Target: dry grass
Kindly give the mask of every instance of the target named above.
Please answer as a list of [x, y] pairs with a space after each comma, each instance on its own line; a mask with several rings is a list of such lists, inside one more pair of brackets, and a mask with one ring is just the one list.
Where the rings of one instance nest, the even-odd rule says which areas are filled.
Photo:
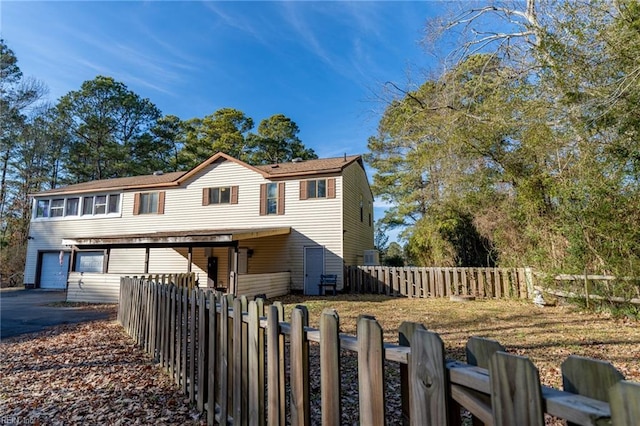
[[326, 307], [338, 310], [342, 332], [355, 335], [357, 317], [361, 314], [369, 314], [375, 316], [385, 332], [385, 341], [397, 343], [397, 329], [403, 321], [417, 322], [440, 335], [445, 343], [448, 357], [465, 361], [464, 348], [469, 337], [479, 336], [497, 340], [510, 352], [529, 357], [539, 369], [543, 384], [559, 388], [561, 384], [560, 365], [570, 355], [579, 355], [609, 361], [624, 374], [628, 380], [640, 381], [640, 329], [638, 321], [615, 319], [605, 315], [581, 311], [572, 306], [559, 306], [539, 308], [527, 301], [513, 300], [478, 300], [470, 302], [452, 302], [447, 299], [411, 299], [369, 295], [344, 295], [335, 297], [289, 296], [280, 299], [285, 305], [287, 320], [294, 305], [305, 304], [309, 311], [311, 326], [317, 327], [320, 315]]

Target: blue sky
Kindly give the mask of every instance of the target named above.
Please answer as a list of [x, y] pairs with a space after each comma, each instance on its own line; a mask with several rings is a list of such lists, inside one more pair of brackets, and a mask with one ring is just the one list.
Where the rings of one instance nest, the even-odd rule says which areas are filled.
[[320, 157], [366, 153], [367, 138], [375, 133], [379, 117], [384, 108], [384, 83], [390, 81], [401, 87], [422, 82], [434, 62], [420, 44], [428, 17], [441, 13], [450, 2], [200, 2], [190, 1], [32, 2], [2, 1], [0, 5], [0, 35], [17, 56], [24, 75], [41, 80], [49, 87], [52, 102], [72, 90], [78, 90], [83, 82], [99, 75], [111, 76], [158, 106], [163, 113], [176, 115], [183, 119], [202, 117], [224, 107], [236, 108], [253, 118], [256, 124], [273, 114], [282, 113], [296, 122], [301, 130], [299, 136], [305, 145], [314, 149]]

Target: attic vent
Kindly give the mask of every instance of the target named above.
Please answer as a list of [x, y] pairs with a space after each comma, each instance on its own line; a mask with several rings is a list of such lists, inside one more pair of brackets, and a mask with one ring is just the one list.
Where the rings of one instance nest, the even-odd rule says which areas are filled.
[[278, 164], [274, 164], [270, 167], [274, 169], [276, 168], [279, 168], [279, 165]]
[[159, 171], [154, 171], [153, 174], [155, 176], [160, 176], [164, 174], [162, 170], [157, 170]]
[[295, 158], [291, 161], [294, 163], [299, 163], [303, 161], [303, 159], [299, 157]]

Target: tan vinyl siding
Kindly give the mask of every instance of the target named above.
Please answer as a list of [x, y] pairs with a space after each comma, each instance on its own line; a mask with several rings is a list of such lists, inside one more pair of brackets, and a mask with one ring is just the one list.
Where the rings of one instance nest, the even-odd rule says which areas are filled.
[[239, 275], [237, 295], [240, 296], [244, 295], [251, 300], [258, 295], [266, 295], [267, 299], [288, 294], [289, 290], [290, 274], [287, 272], [279, 272], [281, 273], [269, 274], [247, 275]]
[[[180, 186], [165, 189], [164, 214], [154, 215], [134, 215], [135, 194], [141, 191], [128, 190], [122, 193], [121, 213], [119, 217], [66, 218], [32, 221], [25, 270], [25, 282], [34, 283], [38, 250], [61, 250], [61, 240], [90, 236], [115, 235], [197, 229], [219, 229], [265, 227], [291, 227], [291, 234], [237, 242], [239, 247], [254, 248], [254, 256], [248, 260], [248, 273], [262, 273], [291, 272], [292, 289], [303, 289], [303, 246], [324, 246], [326, 250], [326, 272], [338, 275], [341, 284], [343, 264], [343, 244], [346, 251], [346, 264], [354, 264], [356, 255], [373, 246], [373, 233], [365, 216], [364, 227], [353, 221], [354, 205], [360, 193], [370, 194], [362, 168], [356, 161], [345, 168], [347, 188], [340, 174], [289, 178], [283, 186], [286, 208], [283, 215], [260, 215], [260, 184], [271, 182], [255, 171], [233, 161], [219, 161], [205, 167]], [[153, 249], [150, 254], [149, 273], [187, 272], [187, 249]], [[336, 198], [300, 199], [300, 180], [315, 178], [335, 178]], [[129, 257], [113, 248], [108, 272], [121, 271], [141, 274], [144, 269], [144, 249], [134, 249]], [[203, 205], [204, 188], [237, 186], [238, 204]], [[229, 265], [228, 247], [215, 247], [212, 254], [218, 258], [218, 279], [228, 283]], [[201, 282], [205, 280], [207, 267], [204, 247], [193, 250], [193, 271], [200, 274]]]
[[83, 273], [71, 272], [68, 279], [67, 302], [111, 303], [110, 304], [118, 303], [119, 297], [120, 281], [121, 275], [117, 274]]
[[[252, 257], [248, 259], [248, 274], [264, 274], [285, 271], [290, 269], [290, 256], [287, 244], [290, 235], [282, 235], [269, 238], [262, 238], [246, 240], [241, 242], [240, 246], [244, 248], [252, 249], [253, 253]], [[274, 262], [274, 258], [279, 261]]]
[[110, 251], [109, 266], [109, 273], [118, 274], [135, 274], [139, 275], [144, 274], [145, 252], [145, 248], [131, 248], [129, 249], [113, 249]]
[[[343, 198], [344, 212], [344, 226], [346, 231], [344, 237], [344, 261], [346, 265], [355, 265], [362, 264], [364, 250], [369, 250], [374, 248], [373, 232], [373, 227], [369, 222], [369, 213], [373, 223], [373, 199], [370, 191], [366, 183], [367, 179], [364, 171], [358, 164], [354, 163], [345, 169], [343, 173], [343, 179], [345, 192], [351, 195]], [[361, 194], [363, 203], [363, 216], [361, 222], [360, 209], [360, 198]]]

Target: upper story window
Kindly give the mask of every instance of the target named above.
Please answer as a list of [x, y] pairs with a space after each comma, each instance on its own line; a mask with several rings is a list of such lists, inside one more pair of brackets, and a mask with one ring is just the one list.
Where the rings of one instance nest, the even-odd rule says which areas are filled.
[[133, 215], [146, 214], [164, 214], [165, 195], [164, 191], [154, 192], [136, 193], [134, 197], [134, 208]]
[[39, 199], [38, 201], [37, 199], [36, 210], [36, 218], [44, 218], [49, 217], [49, 206], [50, 200], [46, 199]]
[[260, 215], [283, 215], [285, 206], [285, 182], [278, 182], [274, 183], [261, 184], [260, 193]]
[[76, 198], [68, 198], [66, 199], [66, 203], [65, 214], [68, 216], [77, 216], [78, 214], [79, 202], [80, 198], [74, 197]]
[[50, 205], [50, 217], [62, 217], [64, 213], [64, 202], [65, 202], [64, 198], [60, 198], [62, 199], [55, 199], [51, 200]]
[[65, 217], [74, 218], [80, 215], [84, 217], [103, 216], [109, 214], [119, 214], [121, 197], [120, 194], [102, 194], [98, 195], [76, 196], [45, 199], [37, 199], [35, 206], [34, 218], [60, 218]]
[[300, 200], [320, 198], [335, 198], [336, 194], [335, 187], [336, 178], [325, 178], [321, 179], [313, 179], [300, 181]]
[[220, 204], [238, 204], [238, 186], [231, 186], [229, 187], [223, 187], [203, 188], [203, 205]]

